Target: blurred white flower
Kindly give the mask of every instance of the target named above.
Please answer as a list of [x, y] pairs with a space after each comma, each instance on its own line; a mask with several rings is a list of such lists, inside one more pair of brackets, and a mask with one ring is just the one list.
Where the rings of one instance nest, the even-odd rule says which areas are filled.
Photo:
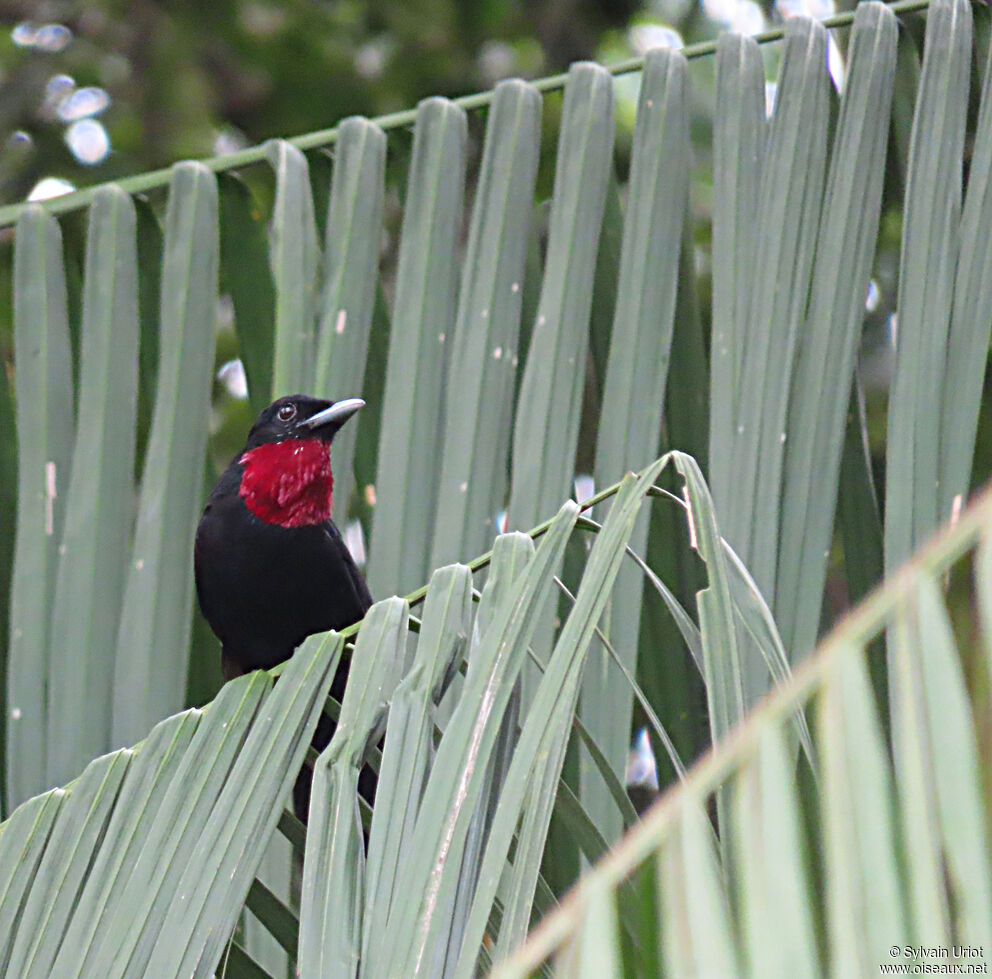
[[27, 198], [29, 202], [41, 201], [46, 200], [72, 192], [76, 189], [72, 183], [57, 177], [45, 177], [39, 181], [30, 192]]
[[642, 23], [632, 26], [628, 32], [628, 39], [634, 51], [640, 55], [653, 48], [665, 48], [680, 49], [685, 46], [682, 37], [674, 28], [661, 24]]
[[57, 110], [59, 118], [66, 122], [71, 122], [100, 114], [107, 109], [111, 102], [109, 94], [103, 88], [88, 86], [73, 91], [64, 98], [59, 105]]
[[223, 364], [217, 373], [218, 380], [222, 382], [229, 395], [240, 400], [245, 400], [248, 396], [247, 378], [242, 361], [238, 359], [234, 359]]
[[730, 29], [741, 34], [755, 34], [764, 30], [766, 26], [765, 17], [759, 5], [751, 0], [703, 0], [703, 8], [710, 19], [725, 25]]
[[496, 41], [487, 41], [480, 48], [477, 60], [481, 74], [486, 83], [491, 86], [500, 80], [513, 75], [516, 70], [516, 56], [513, 48], [504, 42]]
[[867, 313], [873, 313], [879, 304], [881, 295], [876, 281], [873, 279], [869, 281], [865, 305], [865, 309]]
[[108, 134], [101, 123], [93, 119], [85, 118], [72, 123], [66, 131], [64, 139], [74, 156], [82, 163], [92, 165], [99, 163], [106, 157], [110, 149], [110, 142]]
[[63, 24], [53, 23], [40, 25], [30, 21], [24, 21], [17, 24], [11, 31], [11, 37], [14, 44], [20, 47], [32, 48], [51, 53], [56, 53], [62, 50], [70, 44], [73, 38], [73, 32]]
[[345, 525], [342, 536], [347, 547], [356, 564], [361, 568], [367, 563], [364, 534], [361, 522], [357, 519], [349, 522]]
[[658, 789], [657, 765], [647, 728], [641, 728], [638, 732], [629, 753], [625, 771], [625, 783], [627, 787], [637, 786], [654, 790]]
[[587, 474], [575, 475], [574, 482], [574, 496], [577, 503], [581, 504], [590, 498], [595, 494], [595, 485], [593, 477]]

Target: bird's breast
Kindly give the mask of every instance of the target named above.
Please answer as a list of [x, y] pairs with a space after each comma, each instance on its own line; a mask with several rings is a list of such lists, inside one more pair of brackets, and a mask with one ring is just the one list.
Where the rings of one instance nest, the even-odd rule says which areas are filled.
[[294, 440], [266, 443], [244, 453], [239, 460], [243, 468], [239, 491], [239, 495], [250, 512], [265, 523], [290, 528], [319, 525], [331, 518], [333, 479], [328, 445], [318, 439]]

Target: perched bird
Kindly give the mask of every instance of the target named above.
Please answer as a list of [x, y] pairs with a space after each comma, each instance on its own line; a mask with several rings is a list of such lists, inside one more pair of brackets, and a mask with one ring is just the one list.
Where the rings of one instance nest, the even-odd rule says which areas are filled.
[[[261, 412], [249, 433], [244, 449], [234, 458], [213, 489], [198, 526], [194, 551], [196, 589], [201, 610], [222, 645], [222, 671], [226, 680], [283, 662], [309, 634], [346, 627], [360, 620], [372, 603], [369, 590], [331, 517], [333, 480], [330, 461], [330, 445], [339, 428], [365, 404], [360, 398], [332, 402], [303, 395], [280, 398]], [[304, 818], [309, 797], [309, 780], [298, 781], [294, 798], [297, 814]], [[313, 743], [319, 750], [328, 743], [332, 727], [323, 716]], [[342, 664], [332, 690], [340, 699], [346, 679], [347, 664]]]

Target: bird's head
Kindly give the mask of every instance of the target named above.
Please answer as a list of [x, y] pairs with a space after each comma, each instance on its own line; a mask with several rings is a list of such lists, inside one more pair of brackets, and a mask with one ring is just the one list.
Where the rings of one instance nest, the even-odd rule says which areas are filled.
[[317, 439], [329, 444], [341, 426], [366, 404], [363, 400], [355, 398], [335, 402], [297, 394], [278, 399], [260, 413], [249, 434], [245, 448], [245, 452], [267, 443], [282, 442], [290, 439], [301, 440]]
[[360, 398], [333, 402], [299, 394], [278, 399], [260, 413], [250, 432], [239, 462], [242, 467], [240, 494], [247, 508], [262, 521], [287, 528], [319, 524], [329, 519], [331, 513], [333, 482], [330, 463], [330, 444], [340, 427], [365, 404]]

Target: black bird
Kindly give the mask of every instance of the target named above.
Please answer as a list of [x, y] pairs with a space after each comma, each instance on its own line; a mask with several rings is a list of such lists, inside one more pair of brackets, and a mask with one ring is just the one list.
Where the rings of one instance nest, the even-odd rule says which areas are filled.
[[[283, 662], [309, 634], [346, 627], [361, 619], [372, 603], [368, 588], [331, 517], [332, 500], [331, 441], [341, 426], [365, 404], [360, 398], [333, 402], [294, 394], [276, 401], [259, 414], [242, 451], [234, 458], [213, 489], [198, 526], [194, 552], [196, 588], [201, 611], [222, 644], [222, 670], [226, 680]], [[309, 795], [309, 780], [298, 780], [294, 799], [298, 816], [305, 819]], [[333, 727], [324, 715], [313, 742], [318, 751], [328, 743]], [[331, 690], [340, 700], [347, 677], [347, 664], [343, 662]]]

